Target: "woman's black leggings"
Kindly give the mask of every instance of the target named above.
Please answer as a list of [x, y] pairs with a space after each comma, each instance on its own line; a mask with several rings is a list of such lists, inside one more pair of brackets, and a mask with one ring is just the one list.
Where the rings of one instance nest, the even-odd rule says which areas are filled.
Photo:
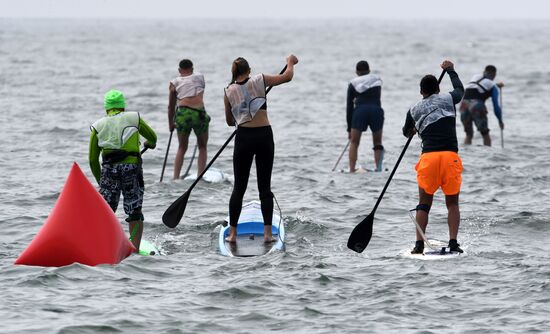
[[234, 178], [234, 185], [229, 205], [230, 226], [236, 226], [241, 212], [243, 199], [247, 186], [251, 167], [254, 156], [256, 161], [257, 180], [262, 214], [265, 225], [272, 225], [273, 207], [273, 195], [271, 191], [271, 179], [274, 157], [274, 144], [271, 126], [253, 128], [239, 127], [236, 134], [233, 158]]

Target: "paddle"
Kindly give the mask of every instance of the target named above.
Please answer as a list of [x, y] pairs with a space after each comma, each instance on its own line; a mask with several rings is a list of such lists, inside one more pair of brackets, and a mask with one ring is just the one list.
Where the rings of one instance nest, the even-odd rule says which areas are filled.
[[166, 151], [164, 160], [161, 174], [160, 178], [160, 182], [162, 182], [163, 181], [163, 177], [165, 170], [166, 165], [169, 152], [169, 151], [171, 144], [172, 137], [173, 133], [173, 129], [172, 131], [171, 129], [169, 139]]
[[193, 162], [195, 157], [198, 145], [196, 143], [194, 149], [194, 150], [188, 166], [182, 178], [184, 178], [188, 175]]
[[339, 157], [332, 170], [332, 171], [336, 171], [335, 170], [337, 167], [340, 161], [348, 147], [350, 143], [350, 141], [348, 141], [342, 152]]
[[[408, 139], [392, 171], [373, 209], [369, 215], [354, 228], [348, 239], [347, 247], [352, 250], [359, 253], [363, 252], [369, 243], [372, 236], [374, 215], [383, 197], [383, 196], [391, 181], [414, 135], [410, 135]], [[441, 81], [446, 71], [443, 70], [438, 80], [439, 84]]]
[[[236, 128], [226, 141], [201, 173], [196, 179], [186, 192], [177, 199], [167, 208], [162, 217], [163, 222], [167, 227], [174, 228], [178, 225], [183, 215], [191, 192], [196, 185], [202, 178], [203, 176], [210, 167], [237, 133], [237, 129]], [[287, 68], [286, 64], [279, 74], [284, 73]], [[268, 94], [272, 87], [272, 85], [266, 89], [266, 95]]]
[[[501, 119], [502, 117], [502, 107], [503, 109], [502, 101], [503, 97], [501, 96], [503, 95], [502, 90], [503, 87], [501, 87], [500, 90], [500, 99], [501, 115]], [[502, 126], [500, 130], [501, 134], [501, 148], [504, 148], [504, 139], [503, 134], [503, 130]]]

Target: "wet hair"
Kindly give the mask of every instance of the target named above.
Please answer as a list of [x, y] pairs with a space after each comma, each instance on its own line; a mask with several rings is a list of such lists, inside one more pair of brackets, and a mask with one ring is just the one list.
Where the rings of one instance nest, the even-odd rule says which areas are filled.
[[179, 62], [179, 68], [183, 70], [191, 69], [193, 68], [193, 64], [191, 60], [187, 59], [184, 59]]
[[485, 68], [484, 72], [494, 74], [496, 74], [497, 69], [496, 68], [494, 65], [487, 65]]
[[497, 68], [493, 65], [488, 65], [486, 66], [485, 67], [485, 72], [495, 73], [497, 72]]
[[370, 72], [370, 68], [368, 62], [364, 60], [360, 60], [356, 65], [356, 72], [366, 74]]
[[237, 77], [250, 71], [250, 67], [246, 59], [245, 59], [241, 57], [237, 57], [233, 62], [231, 67], [232, 77], [230, 84], [235, 83], [237, 78]]
[[421, 80], [420, 85], [421, 93], [429, 95], [436, 94], [439, 89], [439, 84], [437, 78], [433, 75], [425, 75]]

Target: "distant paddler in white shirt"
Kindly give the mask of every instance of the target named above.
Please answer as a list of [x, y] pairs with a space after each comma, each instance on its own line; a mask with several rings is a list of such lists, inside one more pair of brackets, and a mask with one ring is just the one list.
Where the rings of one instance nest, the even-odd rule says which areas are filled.
[[199, 73], [194, 73], [193, 62], [188, 59], [182, 59], [179, 64], [179, 76], [170, 81], [169, 92], [168, 118], [170, 131], [177, 130], [179, 145], [174, 163], [174, 168], [173, 179], [179, 179], [185, 153], [188, 147], [188, 140], [192, 129], [197, 137], [197, 143], [199, 150], [197, 176], [204, 170], [207, 158], [207, 152], [208, 132], [210, 117], [205, 110], [203, 99], [205, 84], [204, 76]]
[[375, 171], [382, 171], [384, 146], [382, 144], [382, 133], [384, 121], [384, 111], [381, 106], [381, 93], [382, 81], [379, 76], [370, 73], [370, 68], [367, 61], [362, 60], [357, 63], [356, 68], [357, 77], [351, 80], [348, 86], [347, 97], [346, 115], [348, 138], [350, 140], [349, 157], [349, 163], [350, 173], [365, 171], [361, 169], [356, 169], [356, 165], [358, 154], [358, 149], [362, 133], [370, 127], [372, 135], [375, 165]]
[[487, 115], [488, 113], [485, 102], [489, 97], [492, 99], [494, 113], [498, 120], [500, 129], [504, 129], [504, 125], [502, 115], [501, 106], [499, 102], [499, 89], [505, 85], [501, 82], [497, 83], [494, 81], [497, 73], [496, 67], [492, 65], [487, 65], [484, 70], [483, 74], [474, 75], [468, 84], [466, 85], [463, 100], [460, 107], [461, 119], [466, 135], [464, 144], [468, 145], [472, 144], [473, 133], [473, 123], [482, 136], [484, 145], [491, 146], [491, 139], [489, 134], [488, 119]]

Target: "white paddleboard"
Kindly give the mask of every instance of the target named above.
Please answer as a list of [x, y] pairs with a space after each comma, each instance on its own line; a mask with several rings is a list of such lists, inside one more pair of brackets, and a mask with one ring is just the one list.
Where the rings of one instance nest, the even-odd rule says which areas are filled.
[[447, 243], [441, 241], [435, 240], [428, 240], [434, 249], [429, 248], [425, 244], [424, 253], [422, 254], [411, 254], [412, 247], [403, 251], [402, 251], [401, 255], [407, 258], [417, 259], [422, 260], [442, 260], [454, 258], [459, 258], [467, 256], [467, 253], [450, 252]]
[[[209, 168], [203, 176], [202, 180], [206, 182], [213, 183], [217, 183], [226, 181], [228, 179], [228, 175], [226, 174], [222, 171], [218, 169], [213, 168]], [[184, 180], [191, 181], [195, 181], [197, 177], [197, 176], [196, 172], [184, 178]]]
[[139, 255], [146, 256], [159, 255], [159, 250], [150, 242], [144, 239], [143, 238], [140, 242], [140, 244]]
[[386, 168], [381, 171], [377, 171], [372, 169], [366, 169], [360, 166], [356, 172], [352, 173], [349, 172], [349, 169], [340, 169], [339, 171], [340, 173], [349, 174], [361, 174], [374, 173], [378, 173], [384, 171], [384, 172], [389, 170]]
[[264, 243], [264, 226], [263, 217], [261, 211], [261, 205], [259, 201], [253, 201], [243, 205], [237, 228], [237, 239], [236, 243], [229, 243], [224, 240], [229, 234], [229, 217], [226, 218], [227, 225], [222, 227], [219, 234], [219, 250], [222, 255], [233, 257], [250, 257], [264, 255], [272, 252], [276, 250], [284, 250], [285, 246], [284, 244], [285, 236], [284, 223], [277, 212], [273, 211], [272, 228], [272, 236], [277, 239], [274, 243]]

